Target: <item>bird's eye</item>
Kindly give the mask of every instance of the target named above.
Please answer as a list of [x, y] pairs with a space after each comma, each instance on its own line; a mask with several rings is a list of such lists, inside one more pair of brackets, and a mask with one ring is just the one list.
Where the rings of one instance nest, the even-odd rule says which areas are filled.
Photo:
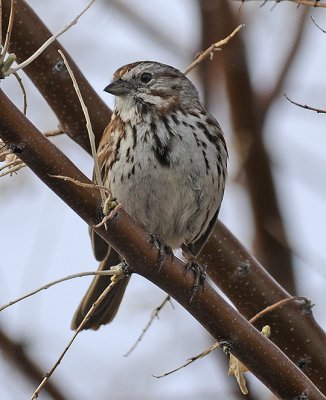
[[145, 84], [149, 83], [152, 80], [153, 76], [151, 73], [145, 72], [143, 73], [142, 73], [140, 77], [140, 81]]

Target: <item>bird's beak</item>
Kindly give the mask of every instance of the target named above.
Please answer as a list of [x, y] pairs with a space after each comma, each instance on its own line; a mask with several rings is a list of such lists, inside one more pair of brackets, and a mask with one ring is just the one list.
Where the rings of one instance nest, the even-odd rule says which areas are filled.
[[132, 84], [128, 82], [121, 79], [117, 79], [104, 88], [106, 89], [103, 90], [105, 91], [112, 94], [116, 96], [122, 96], [126, 95], [130, 92], [132, 88]]

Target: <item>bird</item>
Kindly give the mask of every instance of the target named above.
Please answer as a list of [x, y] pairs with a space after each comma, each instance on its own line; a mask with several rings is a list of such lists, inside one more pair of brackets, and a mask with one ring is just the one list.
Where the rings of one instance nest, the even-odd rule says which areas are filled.
[[[195, 259], [208, 238], [217, 220], [224, 192], [227, 170], [228, 151], [221, 127], [217, 121], [201, 104], [198, 92], [192, 82], [177, 68], [155, 61], [139, 61], [122, 66], [114, 73], [112, 82], [105, 87], [105, 91], [115, 96], [115, 104], [111, 119], [102, 136], [97, 152], [103, 183], [136, 223], [147, 232], [155, 235], [159, 242], [172, 249], [182, 248], [186, 257]], [[96, 330], [101, 326], [111, 322], [116, 315], [130, 277], [124, 277], [113, 288], [94, 312], [83, 328]], [[71, 325], [72, 329], [77, 329], [89, 309], [110, 282], [110, 277], [96, 276], [76, 311]], [[109, 269], [111, 265], [119, 264], [121, 259], [107, 243], [90, 228], [90, 234], [94, 255], [100, 262], [99, 270]]]

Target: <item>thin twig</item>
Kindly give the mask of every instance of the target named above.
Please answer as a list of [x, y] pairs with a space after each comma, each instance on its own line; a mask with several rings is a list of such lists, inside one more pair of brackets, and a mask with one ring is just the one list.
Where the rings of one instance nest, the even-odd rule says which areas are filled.
[[96, 275], [111, 276], [116, 274], [116, 271], [107, 270], [105, 271], [97, 271], [83, 272], [70, 275], [63, 278], [58, 279], [36, 289], [18, 298], [7, 303], [0, 307], [0, 312], [9, 307], [19, 302], [40, 292], [60, 283], [73, 279], [86, 276], [92, 276]]
[[62, 180], [71, 182], [78, 186], [97, 189], [101, 191], [101, 190], [108, 194], [109, 197], [111, 194], [110, 190], [107, 188], [103, 186], [101, 186], [95, 183], [87, 184], [89, 183], [84, 183], [67, 176], [57, 175], [47, 174], [51, 177]]
[[[9, 21], [6, 34], [5, 42], [3, 47], [2, 52], [0, 56], [0, 66], [2, 66], [5, 56], [8, 51], [10, 43], [11, 35], [14, 21], [15, 7], [17, 0], [11, 0], [11, 5]], [[2, 25], [1, 28], [2, 30]], [[1, 45], [1, 41], [0, 43]]]
[[[95, 136], [92, 127], [88, 111], [80, 91], [78, 84], [70, 67], [64, 55], [60, 49], [58, 51], [63, 59], [66, 66], [71, 79], [75, 90], [82, 108], [86, 121], [86, 126], [89, 136], [90, 143], [92, 155], [94, 162], [94, 173], [96, 180], [97, 184], [101, 187], [103, 187], [103, 184], [99, 165], [96, 148], [95, 141]], [[106, 198], [104, 190], [100, 189], [100, 192], [103, 203]]]
[[324, 33], [326, 33], [326, 30], [322, 29], [316, 22], [312, 16], [310, 17], [313, 22], [317, 28], [323, 32]]
[[12, 174], [16, 172], [26, 166], [26, 164], [22, 162], [16, 165], [16, 166], [11, 168], [7, 171], [3, 173], [0, 174], [0, 178], [10, 174]]
[[[105, 229], [107, 225], [106, 222], [110, 219], [110, 215], [108, 214], [106, 215], [105, 215], [103, 219], [102, 218], [101, 222], [95, 225], [92, 225], [91, 228], [98, 228], [102, 226], [105, 226]], [[117, 204], [115, 201], [114, 204]]]
[[22, 91], [23, 97], [23, 113], [26, 117], [27, 109], [27, 96], [26, 91], [21, 78], [20, 77], [17, 72], [13, 72], [13, 74], [17, 80], [19, 84]]
[[318, 8], [318, 7], [322, 8], [326, 8], [326, 4], [325, 3], [321, 3], [320, 0], [289, 0], [287, 1], [291, 1], [300, 5], [305, 5]]
[[229, 42], [231, 38], [232, 38], [245, 26], [244, 24], [240, 24], [232, 33], [225, 38], [213, 44], [207, 49], [198, 55], [192, 63], [185, 69], [184, 74], [186, 75], [200, 63], [209, 56], [212, 60], [215, 51], [220, 50], [220, 46], [221, 47]]
[[12, 150], [8, 149], [5, 147], [6, 150], [0, 152], [0, 162], [6, 161], [5, 160], [6, 156], [12, 154]]
[[92, 305], [92, 306], [76, 330], [70, 341], [68, 343], [64, 350], [59, 357], [49, 372], [46, 373], [44, 378], [40, 384], [36, 389], [32, 395], [31, 400], [37, 399], [41, 391], [55, 371], [61, 362], [63, 358], [75, 340], [78, 335], [85, 325], [96, 309], [101, 303], [112, 289], [119, 279], [121, 279], [124, 275], [122, 268], [120, 266], [120, 273], [117, 267], [115, 273], [111, 278], [111, 282], [102, 293], [98, 298]]
[[284, 97], [291, 103], [301, 108], [317, 112], [318, 113], [326, 113], [326, 110], [324, 109], [320, 109], [306, 105], [301, 104], [296, 102], [292, 100], [285, 94], [284, 93]]
[[[325, 3], [321, 3], [320, 0], [274, 0], [276, 5], [278, 3], [279, 3], [283, 1], [287, 1], [298, 4], [299, 5], [305, 5], [318, 8], [326, 8], [326, 4]], [[241, 6], [242, 8], [243, 3], [247, 2], [249, 0], [237, 0], [242, 2]], [[262, 6], [264, 6], [267, 2], [267, 0], [264, 0]]]
[[8, 162], [4, 165], [0, 167], [0, 171], [5, 170], [3, 169], [9, 168], [10, 170], [10, 167], [15, 166], [18, 164], [25, 164], [19, 159], [15, 159], [12, 161]]
[[294, 296], [289, 298], [283, 299], [269, 306], [268, 306], [259, 312], [253, 317], [248, 321], [253, 324], [254, 323], [260, 318], [265, 315], [289, 302], [296, 301], [301, 301], [305, 303], [309, 302], [308, 298], [298, 296]]
[[140, 335], [135, 342], [131, 347], [126, 353], [124, 356], [126, 357], [130, 355], [135, 349], [137, 346], [142, 340], [144, 336], [152, 324], [155, 318], [159, 319], [159, 313], [162, 309], [169, 301], [173, 308], [173, 305], [171, 301], [171, 297], [169, 295], [167, 296], [166, 296], [162, 303], [152, 312], [149, 320], [145, 327], [143, 329]]
[[55, 34], [48, 39], [35, 53], [26, 60], [14, 68], [9, 68], [9, 69], [6, 74], [6, 75], [10, 75], [12, 73], [24, 68], [36, 59], [44, 50], [60, 36], [68, 30], [74, 25], [76, 24], [78, 20], [91, 6], [95, 1], [96, 0], [91, 0], [88, 4], [70, 23]]
[[6, 161], [6, 157], [12, 154], [13, 154], [13, 152], [10, 148], [9, 150], [7, 146], [0, 138], [0, 162], [2, 162]]
[[187, 362], [175, 369], [161, 375], [151, 375], [156, 378], [161, 378], [169, 375], [180, 370], [181, 369], [186, 367], [192, 363], [204, 357], [209, 354], [216, 349], [219, 348], [219, 343], [217, 342], [215, 343], [207, 349], [195, 356], [194, 356], [187, 360]]
[[[258, 313], [253, 317], [248, 321], [253, 324], [255, 322], [261, 317], [291, 301], [297, 301], [308, 302], [308, 298], [303, 297], [294, 296], [289, 298], [283, 299], [272, 305], [268, 306]], [[192, 363], [206, 356], [220, 346], [218, 342], [211, 346], [207, 349], [195, 356], [194, 356], [187, 360], [187, 362], [173, 370], [158, 376], [152, 375], [157, 378], [161, 378], [169, 375], [180, 370], [181, 369], [186, 367]], [[265, 336], [269, 337], [270, 336], [263, 331], [262, 332]], [[237, 377], [238, 383], [239, 381], [239, 377]]]

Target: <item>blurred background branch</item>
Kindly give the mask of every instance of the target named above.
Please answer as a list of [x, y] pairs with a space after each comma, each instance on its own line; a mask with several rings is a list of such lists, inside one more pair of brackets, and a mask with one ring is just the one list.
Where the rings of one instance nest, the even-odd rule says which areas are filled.
[[[291, 294], [296, 294], [291, 253], [287, 244], [288, 242], [280, 209], [270, 164], [270, 158], [263, 141], [263, 126], [264, 122], [259, 107], [260, 102], [252, 86], [245, 47], [241, 33], [234, 40], [232, 45], [224, 49], [221, 58], [226, 87], [231, 109], [233, 132], [236, 142], [236, 149], [239, 156], [240, 170], [244, 172], [245, 182], [250, 197], [255, 227], [254, 250], [258, 258], [281, 285], [285, 287]], [[223, 37], [238, 24], [237, 20], [229, 2], [225, 0], [217, 2], [213, 0], [200, 0], [202, 19], [202, 26], [215, 26], [214, 32], [205, 35], [203, 41], [204, 48], [212, 36]], [[280, 89], [275, 87], [278, 93]]]
[[[2, 352], [7, 359], [13, 367], [19, 370], [23, 374], [24, 378], [30, 380], [31, 384], [36, 386], [42, 379], [44, 374], [44, 368], [39, 365], [34, 361], [33, 361], [25, 350], [25, 346], [28, 348], [27, 344], [16, 342], [11, 339], [5, 332], [3, 329], [0, 329], [0, 347]], [[55, 400], [64, 400], [69, 399], [62, 393], [62, 389], [56, 386], [56, 383], [52, 381], [46, 386], [45, 391]]]

